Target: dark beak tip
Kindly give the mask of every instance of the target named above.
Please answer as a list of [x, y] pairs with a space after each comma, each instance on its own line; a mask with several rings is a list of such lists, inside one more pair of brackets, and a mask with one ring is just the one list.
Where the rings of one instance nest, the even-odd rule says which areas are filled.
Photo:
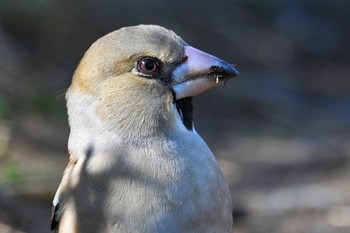
[[234, 72], [232, 72], [233, 76], [234, 77], [240, 75], [240, 74], [238, 70], [234, 68]]
[[224, 71], [225, 70], [229, 75], [230, 73], [230, 76], [234, 77], [238, 75], [240, 75], [239, 71], [232, 65], [224, 61], [219, 62], [221, 63], [220, 65]]
[[225, 71], [226, 71], [228, 76], [232, 78], [236, 77], [236, 76], [240, 75], [240, 73], [236, 68], [231, 65], [227, 65], [226, 67], [223, 67]]
[[227, 71], [231, 73], [235, 76], [240, 75], [239, 71], [233, 66], [231, 65], [230, 64], [227, 70]]

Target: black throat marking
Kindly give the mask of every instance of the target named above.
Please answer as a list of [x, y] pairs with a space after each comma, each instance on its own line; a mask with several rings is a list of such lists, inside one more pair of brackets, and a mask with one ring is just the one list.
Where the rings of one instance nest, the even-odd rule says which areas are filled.
[[178, 111], [184, 125], [189, 131], [192, 131], [193, 129], [193, 97], [185, 97], [187, 98], [180, 99], [175, 101], [176, 107]]

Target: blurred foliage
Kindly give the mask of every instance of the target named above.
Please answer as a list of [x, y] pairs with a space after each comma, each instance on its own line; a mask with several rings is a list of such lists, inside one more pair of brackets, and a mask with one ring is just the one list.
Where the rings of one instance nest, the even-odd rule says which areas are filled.
[[25, 112], [32, 114], [39, 114], [53, 120], [62, 121], [66, 121], [67, 116], [66, 114], [65, 101], [63, 95], [55, 96], [49, 90], [45, 90], [42, 88], [33, 89], [33, 91], [31, 94], [25, 94], [28, 95], [25, 100], [21, 99], [22, 100], [16, 99], [8, 100], [5, 96], [3, 99], [0, 95], [0, 119], [9, 119]]
[[37, 88], [33, 93], [28, 102], [29, 103], [28, 110], [28, 111], [40, 113], [40, 114], [59, 120], [66, 120], [67, 116], [65, 112], [66, 112], [64, 94], [62, 94], [58, 96], [53, 96], [50, 90], [49, 90], [42, 88]]
[[23, 175], [21, 170], [17, 163], [13, 162], [7, 162], [0, 165], [0, 184], [3, 183], [16, 183], [22, 180], [23, 179]]
[[6, 98], [7, 97], [0, 94], [0, 119], [2, 118], [9, 117], [10, 113], [11, 110], [9, 100]]
[[[105, 34], [121, 27], [139, 24], [158, 24], [173, 30], [191, 45], [236, 64], [241, 75], [223, 88], [218, 88], [195, 98], [195, 122], [198, 130], [217, 154], [232, 187], [235, 209], [243, 220], [237, 224], [239, 232], [300, 232], [337, 233], [350, 232], [348, 223], [338, 223], [337, 219], [350, 219], [346, 211], [334, 218], [338, 208], [348, 210], [349, 198], [347, 190], [349, 180], [350, 96], [350, 13], [350, 0], [327, 1], [323, 0], [278, 1], [274, 0], [223, 0], [215, 1], [171, 0], [167, 1], [157, 0], [105, 0], [101, 1], [85, 0], [62, 1], [56, 0], [0, 0], [0, 193], [13, 184], [20, 186], [13, 190], [26, 193], [53, 193], [59, 181], [66, 157], [66, 146], [68, 133], [64, 94], [70, 83], [74, 70], [84, 53], [94, 41]], [[20, 226], [28, 232], [48, 232], [49, 212], [50, 204], [45, 201], [44, 207], [27, 200], [9, 206], [6, 197], [0, 196], [0, 233], [2, 219], [7, 219], [14, 226]]]

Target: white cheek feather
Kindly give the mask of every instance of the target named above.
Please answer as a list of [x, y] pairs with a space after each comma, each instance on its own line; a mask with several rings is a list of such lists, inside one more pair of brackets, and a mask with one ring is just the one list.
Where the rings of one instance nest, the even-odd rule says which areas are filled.
[[[68, 143], [68, 148], [71, 155], [76, 158], [84, 158], [89, 151], [95, 153], [102, 153], [115, 150], [122, 144], [125, 139], [120, 136], [122, 134], [115, 131], [109, 131], [107, 123], [102, 121], [98, 116], [97, 108], [98, 100], [95, 96], [82, 93], [71, 89], [67, 94], [67, 104], [69, 119], [71, 130]], [[185, 137], [189, 136], [193, 140], [205, 145], [205, 143], [201, 137], [197, 133], [194, 128], [192, 130], [188, 130], [184, 125], [175, 105], [171, 103], [170, 110], [174, 115], [172, 128], [170, 129], [169, 133], [178, 137]], [[102, 160], [100, 161], [96, 158], [95, 164], [100, 164], [104, 166], [107, 166], [106, 162]], [[92, 169], [98, 172], [100, 166], [94, 166]]]
[[104, 151], [109, 149], [120, 142], [121, 140], [117, 133], [111, 133], [106, 128], [106, 124], [99, 119], [97, 109], [98, 99], [94, 96], [82, 93], [78, 91], [71, 90], [66, 94], [69, 120], [71, 130], [68, 142], [68, 148], [71, 155], [77, 158], [85, 157], [89, 150], [100, 151]]

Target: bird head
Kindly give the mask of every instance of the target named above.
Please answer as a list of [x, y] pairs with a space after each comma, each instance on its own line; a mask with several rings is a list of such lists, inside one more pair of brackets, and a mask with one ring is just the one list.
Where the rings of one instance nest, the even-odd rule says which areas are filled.
[[[71, 126], [75, 118], [87, 118], [85, 125], [92, 121], [88, 115], [93, 115], [101, 122], [108, 125], [110, 130], [147, 132], [147, 134], [171, 127], [176, 121], [176, 114], [181, 117], [183, 125], [188, 130], [192, 130], [192, 97], [218, 85], [223, 82], [236, 76], [238, 72], [233, 66], [215, 57], [190, 46], [172, 31], [159, 26], [151, 25], [140, 25], [131, 27], [126, 27], [113, 32], [99, 39], [88, 49], [75, 72], [72, 83], [67, 94], [68, 110]], [[79, 109], [93, 108], [88, 114], [84, 109], [78, 113]], [[85, 99], [80, 102], [76, 99]]]

